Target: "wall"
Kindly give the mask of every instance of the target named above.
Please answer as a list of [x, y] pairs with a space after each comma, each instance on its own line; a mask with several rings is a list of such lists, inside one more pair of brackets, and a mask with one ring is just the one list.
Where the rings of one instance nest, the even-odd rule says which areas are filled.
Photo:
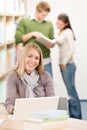
[[[76, 88], [78, 92], [80, 99], [87, 99], [87, 93], [85, 91], [87, 90], [86, 86], [87, 88], [87, 66], [86, 56], [87, 46], [87, 37], [86, 39], [87, 31], [86, 25], [87, 21], [87, 17], [86, 12], [85, 13], [87, 7], [86, 6], [86, 0], [80, 1], [82, 0], [50, 0], [46, 0], [50, 3], [52, 10], [48, 17], [53, 22], [55, 31], [55, 35], [57, 34], [56, 25], [55, 27], [57, 15], [62, 12], [64, 12], [68, 14], [70, 18], [71, 23], [76, 36], [77, 41], [76, 42], [76, 48], [74, 57], [77, 68], [76, 75]], [[67, 95], [66, 91], [65, 86], [62, 80], [58, 65], [58, 48], [56, 45], [52, 50], [51, 48], [51, 53], [53, 69], [53, 73], [54, 83], [56, 95], [64, 96], [68, 96]], [[27, 0], [27, 14], [29, 15], [34, 12], [35, 8], [36, 5], [39, 0]]]

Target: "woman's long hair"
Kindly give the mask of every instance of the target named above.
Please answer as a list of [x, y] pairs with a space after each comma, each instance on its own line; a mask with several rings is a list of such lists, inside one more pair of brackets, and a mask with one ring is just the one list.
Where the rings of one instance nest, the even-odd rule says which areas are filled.
[[69, 18], [67, 14], [63, 13], [59, 14], [61, 15], [58, 15], [57, 19], [61, 20], [66, 24], [67, 24], [64, 29], [68, 28], [72, 30], [73, 34], [74, 41], [75, 40], [76, 40], [74, 32], [71, 26]]

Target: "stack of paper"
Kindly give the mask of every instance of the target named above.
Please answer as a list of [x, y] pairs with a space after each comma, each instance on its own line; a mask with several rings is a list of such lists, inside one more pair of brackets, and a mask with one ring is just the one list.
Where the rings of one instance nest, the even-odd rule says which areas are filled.
[[37, 111], [39, 112], [34, 112], [29, 115], [29, 120], [28, 118], [29, 121], [42, 122], [47, 122], [60, 120], [64, 120], [68, 118], [67, 111], [66, 110], [62, 110], [50, 109], [46, 109], [48, 110]]
[[30, 130], [28, 129], [33, 130], [62, 130], [64, 128], [68, 127], [67, 119], [68, 119], [67, 111], [63, 110], [55, 110], [51, 109], [49, 110], [45, 110], [31, 113], [28, 119], [24, 124], [24, 130]]

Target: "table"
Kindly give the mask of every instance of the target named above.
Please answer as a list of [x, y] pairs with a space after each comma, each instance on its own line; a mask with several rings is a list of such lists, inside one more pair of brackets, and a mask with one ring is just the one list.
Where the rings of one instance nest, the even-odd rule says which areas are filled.
[[[24, 122], [14, 121], [10, 120], [8, 117], [8, 115], [5, 109], [4, 105], [0, 105], [0, 119], [5, 119], [5, 122], [4, 120], [3, 124], [0, 125], [0, 130], [24, 130]], [[68, 121], [68, 128], [62, 129], [65, 130], [87, 130], [87, 121], [86, 120], [82, 120], [69, 118]]]

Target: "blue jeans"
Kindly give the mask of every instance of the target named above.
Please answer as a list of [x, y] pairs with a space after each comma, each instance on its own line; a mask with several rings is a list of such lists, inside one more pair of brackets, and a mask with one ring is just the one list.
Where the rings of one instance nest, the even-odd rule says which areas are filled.
[[44, 66], [44, 70], [50, 73], [52, 77], [52, 64], [50, 63], [45, 65]]
[[64, 70], [62, 71], [60, 67], [60, 69], [62, 76], [64, 82], [67, 90], [67, 92], [70, 98], [68, 102], [69, 102], [69, 111], [70, 117], [79, 119], [83, 118], [81, 116], [81, 108], [79, 99], [78, 95], [76, 91], [75, 84], [75, 75], [76, 67], [74, 63], [70, 63], [68, 64], [67, 65], [66, 70]]

